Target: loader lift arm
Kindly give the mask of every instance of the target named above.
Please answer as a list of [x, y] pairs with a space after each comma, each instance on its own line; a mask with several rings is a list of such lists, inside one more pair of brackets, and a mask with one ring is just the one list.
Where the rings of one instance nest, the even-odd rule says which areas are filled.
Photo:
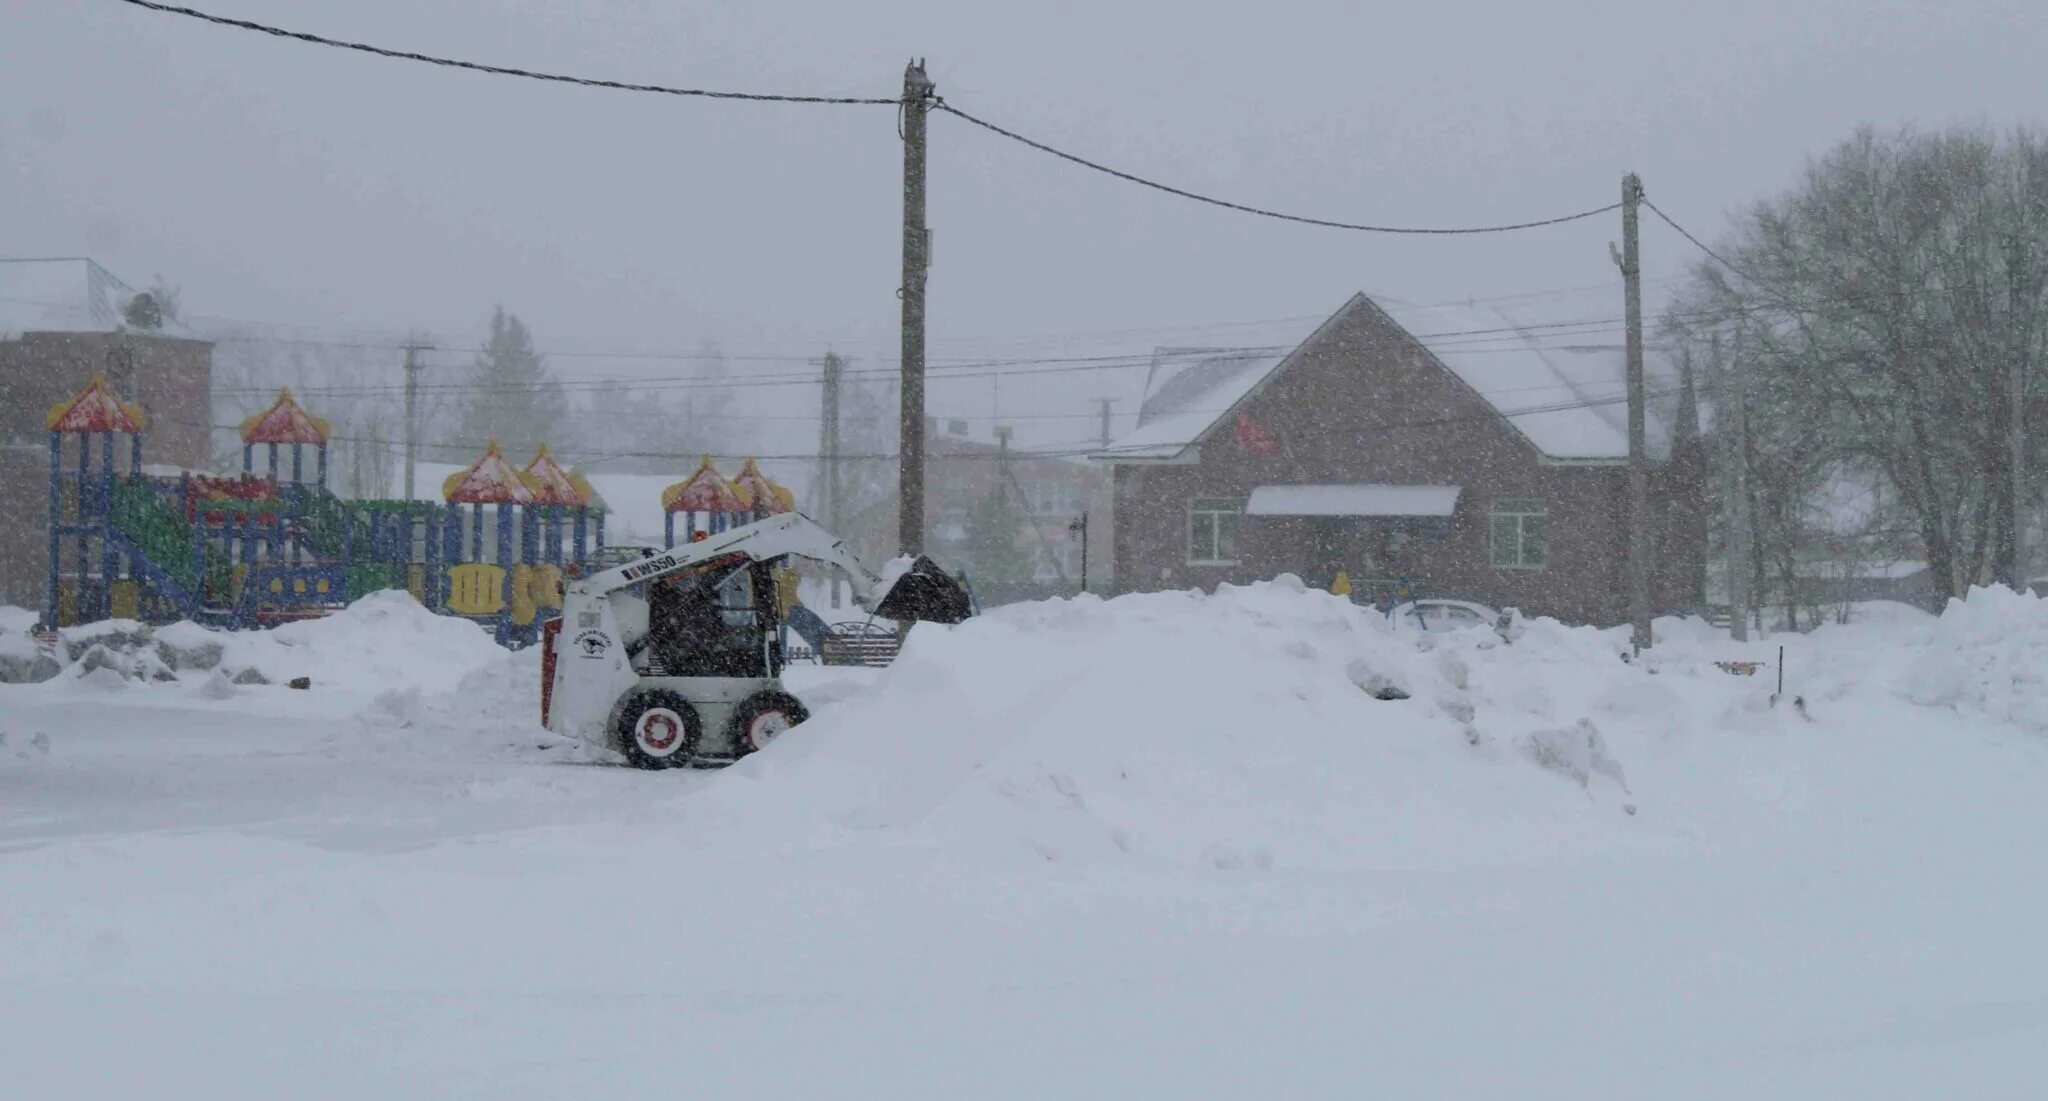
[[905, 566], [894, 563], [883, 577], [868, 570], [846, 548], [843, 541], [800, 513], [790, 512], [747, 524], [644, 560], [627, 563], [567, 584], [564, 597], [601, 598], [628, 587], [696, 568], [738, 554], [760, 563], [791, 554], [837, 567], [850, 578], [855, 603], [872, 614], [886, 619], [957, 623], [969, 617], [971, 606], [964, 588], [922, 555]]

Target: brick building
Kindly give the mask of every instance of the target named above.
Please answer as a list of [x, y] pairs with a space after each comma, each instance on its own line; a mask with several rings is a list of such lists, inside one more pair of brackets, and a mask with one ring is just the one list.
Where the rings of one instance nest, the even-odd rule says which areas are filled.
[[[1626, 618], [1627, 442], [1619, 349], [1564, 347], [1526, 334], [1496, 312], [1439, 313], [1419, 336], [1365, 295], [1357, 295], [1303, 338], [1282, 348], [1163, 353], [1153, 367], [1136, 428], [1095, 457], [1114, 465], [1115, 571], [1118, 590], [1208, 587], [1293, 573], [1319, 586], [1344, 573], [1362, 599], [1377, 598], [1405, 581], [1422, 595], [1471, 600], [1579, 622], [1611, 624]], [[1700, 607], [1704, 545], [1703, 451], [1693, 434], [1656, 428], [1651, 476], [1656, 610], [1688, 610]]]

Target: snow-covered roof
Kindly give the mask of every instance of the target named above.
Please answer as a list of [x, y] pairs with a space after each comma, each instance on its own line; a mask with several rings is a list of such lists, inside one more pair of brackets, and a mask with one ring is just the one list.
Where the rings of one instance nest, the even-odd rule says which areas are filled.
[[1427, 347], [1435, 357], [1475, 391], [1546, 456], [1559, 459], [1622, 459], [1627, 457], [1625, 352], [1579, 336], [1588, 343], [1565, 344], [1566, 338], [1545, 337], [1546, 328], [1532, 328], [1502, 310], [1482, 305], [1444, 305], [1424, 307], [1383, 307], [1386, 313]]
[[[89, 258], [65, 258], [0, 260], [0, 336], [11, 336], [25, 332], [111, 332], [123, 328], [123, 313], [138, 291]], [[176, 319], [165, 318], [160, 335], [195, 338], [198, 334]]]
[[1417, 516], [1448, 517], [1454, 512], [1462, 488], [1454, 486], [1369, 484], [1324, 484], [1316, 485], [1272, 485], [1255, 487], [1248, 500], [1245, 513], [1254, 516]]
[[[607, 473], [600, 467], [579, 467], [573, 472], [590, 485], [606, 515], [607, 542], [660, 543], [664, 530], [664, 512], [661, 499], [663, 489], [675, 481], [674, 474]], [[440, 487], [448, 476], [466, 469], [461, 465], [421, 461], [416, 466], [415, 499], [441, 502]], [[797, 500], [801, 502], [811, 464], [789, 462], [771, 466], [771, 478], [781, 484], [798, 483]], [[393, 469], [391, 496], [402, 496], [402, 470]]]
[[[1424, 345], [1443, 366], [1472, 389], [1543, 454], [1553, 459], [1613, 460], [1627, 457], [1625, 355], [1618, 346], [1567, 343], [1494, 308], [1479, 305], [1419, 306], [1384, 305], [1360, 293], [1317, 327], [1317, 331], [1355, 308], [1377, 308]], [[1136, 428], [1093, 457], [1108, 461], [1160, 461], [1179, 457], [1278, 372], [1314, 334], [1312, 330], [1283, 345], [1253, 349], [1162, 349], [1155, 357]], [[1653, 415], [1648, 429], [1654, 453], [1667, 433]]]

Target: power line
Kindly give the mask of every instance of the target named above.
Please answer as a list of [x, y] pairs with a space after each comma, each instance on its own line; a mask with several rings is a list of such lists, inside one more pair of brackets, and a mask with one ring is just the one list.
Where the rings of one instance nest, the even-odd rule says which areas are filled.
[[1285, 213], [1212, 197], [1126, 172], [1054, 147], [977, 117], [951, 105], [942, 98], [935, 98], [933, 109], [947, 113], [1021, 144], [1075, 164], [1142, 186], [1206, 204], [1250, 214], [1307, 225], [1372, 233], [1414, 235], [1464, 235], [1509, 232], [1566, 223], [1611, 212], [1619, 208], [1619, 203], [1567, 215], [1518, 223], [1469, 227], [1401, 227], [1342, 222]]
[[1646, 197], [1641, 200], [1642, 204], [1647, 207], [1662, 221], [1711, 258], [1737, 274], [1749, 278], [1748, 274], [1734, 264], [1723, 257], [1667, 215]]
[[[721, 378], [695, 375], [639, 377], [579, 378], [547, 385], [565, 394], [593, 394], [611, 391], [750, 389], [818, 385], [822, 375], [805, 372]], [[1157, 358], [1153, 352], [1101, 356], [1000, 360], [952, 365], [933, 372], [934, 383], [1116, 370], [1143, 366]], [[1466, 355], [1595, 350], [1609, 350], [1605, 346], [1576, 343], [1539, 344], [1511, 330], [1489, 335], [1478, 330], [1435, 342], [1417, 341], [1430, 350]], [[294, 392], [304, 396], [372, 396], [399, 392], [395, 382], [294, 386]], [[448, 395], [482, 392], [537, 392], [542, 386], [508, 387], [465, 381], [420, 384], [419, 392]], [[1534, 334], [1548, 339], [1573, 341], [1579, 338], [1617, 333], [1618, 321], [1591, 320], [1556, 324], [1580, 326], [1569, 331]], [[1166, 358], [1250, 358], [1287, 352], [1291, 345], [1209, 349], [1199, 353], [1170, 355]], [[885, 383], [897, 376], [894, 368], [847, 368], [842, 376], [852, 383]], [[275, 392], [276, 384], [217, 387], [220, 394]]]
[[220, 16], [192, 8], [146, 0], [118, 0], [136, 7], [310, 44], [349, 50], [383, 57], [502, 76], [623, 91], [714, 99], [840, 105], [896, 105], [896, 98], [870, 97], [842, 97], [756, 93], [686, 88], [566, 75], [474, 62], [332, 38], [241, 19]]

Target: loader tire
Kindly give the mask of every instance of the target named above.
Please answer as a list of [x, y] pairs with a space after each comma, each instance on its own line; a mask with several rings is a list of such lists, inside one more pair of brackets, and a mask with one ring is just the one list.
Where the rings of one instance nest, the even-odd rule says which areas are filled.
[[748, 698], [736, 709], [731, 722], [732, 742], [738, 755], [743, 756], [758, 751], [783, 732], [807, 720], [809, 712], [799, 700], [785, 692], [767, 691]]
[[620, 750], [629, 764], [641, 769], [659, 769], [687, 766], [695, 756], [702, 736], [702, 720], [695, 708], [674, 692], [661, 690], [635, 692], [622, 703], [615, 733]]

